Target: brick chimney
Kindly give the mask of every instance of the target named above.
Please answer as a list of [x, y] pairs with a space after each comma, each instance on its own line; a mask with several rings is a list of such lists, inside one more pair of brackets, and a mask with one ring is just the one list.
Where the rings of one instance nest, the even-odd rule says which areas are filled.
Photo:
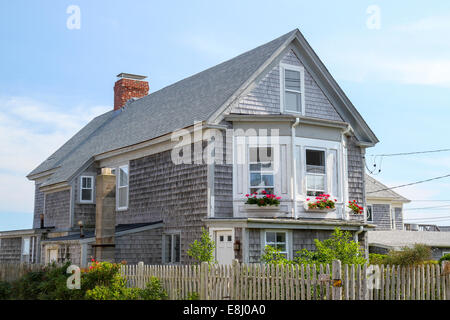
[[142, 81], [147, 77], [145, 76], [125, 73], [121, 73], [116, 76], [119, 78], [116, 82], [114, 88], [114, 110], [117, 110], [121, 108], [125, 105], [127, 101], [133, 98], [141, 98], [149, 94], [149, 85], [147, 81]]

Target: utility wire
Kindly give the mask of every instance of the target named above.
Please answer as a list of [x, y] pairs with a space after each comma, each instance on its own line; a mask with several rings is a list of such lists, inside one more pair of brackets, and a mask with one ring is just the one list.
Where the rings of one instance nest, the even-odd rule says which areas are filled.
[[408, 186], [414, 185], [431, 181], [441, 179], [448, 177], [450, 177], [450, 174], [446, 174], [448, 175], [445, 175], [429, 179], [419, 181], [407, 184], [397, 186], [389, 188], [380, 189], [375, 191], [367, 192], [365, 193], [367, 194], [390, 190]]
[[386, 154], [370, 155], [368, 156], [377, 157], [381, 157], [396, 156], [400, 156], [417, 154], [434, 153], [442, 152], [446, 152], [450, 151], [450, 149], [440, 149], [436, 150], [422, 151], [412, 152], [398, 153], [390, 154]]
[[407, 221], [414, 220], [433, 220], [437, 219], [450, 218], [450, 216], [441, 216], [437, 217], [432, 217], [416, 218], [408, 218], [403, 220], [409, 220]]
[[423, 207], [406, 208], [405, 207], [404, 211], [416, 210], [431, 209], [442, 208], [446, 208], [450, 207], [450, 205], [442, 205], [440, 206]]

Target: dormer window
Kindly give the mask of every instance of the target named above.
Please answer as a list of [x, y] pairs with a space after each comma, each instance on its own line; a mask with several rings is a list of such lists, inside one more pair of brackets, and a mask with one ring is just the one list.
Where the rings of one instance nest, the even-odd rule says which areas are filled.
[[304, 71], [303, 67], [281, 64], [281, 103], [282, 111], [286, 112], [299, 113], [304, 114]]

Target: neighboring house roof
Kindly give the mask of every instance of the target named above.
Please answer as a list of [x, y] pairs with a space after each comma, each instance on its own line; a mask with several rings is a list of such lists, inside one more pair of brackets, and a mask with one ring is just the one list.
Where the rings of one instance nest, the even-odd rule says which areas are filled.
[[438, 226], [440, 231], [443, 232], [450, 232], [450, 226]]
[[[115, 227], [115, 232], [116, 236], [123, 232], [137, 232], [141, 231], [141, 229], [149, 226], [153, 226], [161, 223], [164, 221], [155, 221], [157, 222], [145, 223], [124, 224], [120, 224]], [[84, 233], [84, 237], [82, 239], [80, 236], [80, 232], [76, 233], [65, 236], [59, 237], [49, 238], [42, 241], [46, 241], [44, 242], [61, 241], [82, 240], [95, 238], [95, 231], [89, 231]]]
[[42, 183], [41, 187], [53, 185], [70, 181], [82, 168], [88, 166], [95, 156], [110, 151], [133, 145], [159, 137], [177, 130], [191, 126], [198, 121], [206, 121], [217, 118], [217, 113], [225, 109], [238, 92], [242, 92], [243, 87], [250, 85], [249, 80], [254, 79], [295, 39], [303, 46], [317, 67], [316, 73], [320, 73], [334, 92], [334, 98], [343, 105], [344, 120], [352, 124], [358, 136], [364, 137], [360, 142], [372, 145], [379, 141], [317, 57], [297, 28], [287, 34], [225, 62], [166, 87], [142, 98], [129, 102], [123, 109], [108, 112], [94, 119], [58, 150], [29, 174], [28, 178], [32, 179], [47, 172], [52, 176]]
[[394, 230], [390, 231], [368, 231], [368, 240], [369, 246], [380, 246], [380, 247], [398, 250], [405, 246], [410, 247], [414, 246], [414, 244], [424, 244], [433, 247], [446, 247], [450, 248], [450, 236], [445, 232], [421, 231], [413, 231]]
[[384, 190], [390, 188], [388, 187], [372, 177], [366, 174], [365, 184], [366, 198], [368, 200], [385, 199], [389, 199], [393, 201], [403, 202], [407, 203], [411, 201], [392, 190]]

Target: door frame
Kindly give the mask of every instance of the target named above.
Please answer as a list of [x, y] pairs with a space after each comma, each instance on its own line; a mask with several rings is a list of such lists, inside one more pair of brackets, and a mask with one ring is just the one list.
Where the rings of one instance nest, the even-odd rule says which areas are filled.
[[210, 227], [209, 230], [210, 238], [212, 238], [216, 246], [214, 252], [214, 257], [217, 262], [217, 251], [216, 232], [219, 231], [231, 231], [232, 237], [232, 242], [233, 248], [232, 246], [233, 254], [233, 261], [235, 258], [234, 244], [235, 242], [235, 228], [215, 227]]

